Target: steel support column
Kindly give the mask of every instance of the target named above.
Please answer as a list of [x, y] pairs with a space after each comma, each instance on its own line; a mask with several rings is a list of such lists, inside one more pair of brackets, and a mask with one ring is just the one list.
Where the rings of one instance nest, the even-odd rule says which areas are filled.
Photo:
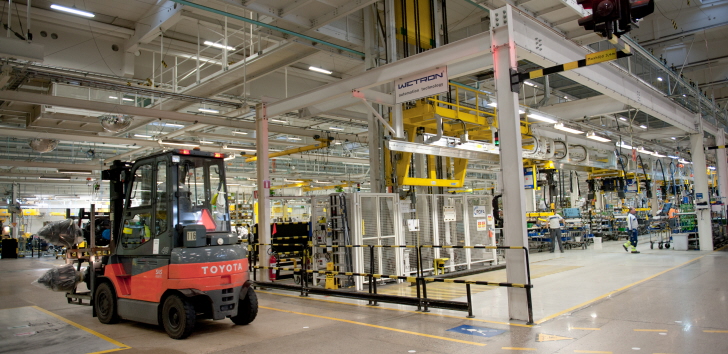
[[[509, 69], [517, 69], [516, 48], [514, 39], [512, 6], [508, 5], [491, 11], [491, 40], [496, 86], [496, 96], [498, 107], [498, 118], [501, 156], [500, 160], [503, 177], [503, 206], [505, 245], [528, 247], [525, 214], [525, 198], [519, 111], [518, 94], [511, 91], [510, 74]], [[506, 250], [506, 264], [507, 281], [515, 283], [528, 283], [525, 256], [521, 250]], [[516, 320], [529, 321], [526, 289], [508, 288], [509, 318]]]
[[704, 209], [696, 209], [698, 232], [700, 247], [700, 251], [709, 250], [713, 251], [713, 244], [710, 207], [709, 202], [709, 195], [707, 169], [703, 140], [703, 132], [690, 135], [690, 144], [694, 175], [694, 191], [696, 195], [702, 193], [703, 197], [702, 201], [708, 201], [708, 207]]
[[[724, 204], [728, 203], [728, 155], [726, 149], [717, 149], [716, 152], [716, 170], [718, 178], [718, 189], [720, 197]], [[720, 130], [716, 136], [716, 145], [720, 145], [722, 146], [726, 145], [726, 141], [725, 132]]]
[[[17, 212], [13, 211], [11, 215], [11, 220], [12, 230], [11, 237], [18, 240], [19, 236], [18, 230], [20, 224], [19, 219], [20, 219]], [[12, 183], [12, 197], [11, 204], [16, 206], [19, 196], [19, 183]], [[22, 216], [22, 211], [20, 213]]]
[[369, 124], [368, 135], [369, 158], [370, 166], [370, 181], [371, 193], [383, 193], [384, 180], [381, 168], [383, 164], [381, 146], [382, 137], [380, 128], [380, 124], [372, 112], [368, 112], [368, 126]]
[[[258, 243], [267, 245], [265, 246], [259, 246], [258, 263], [261, 266], [269, 266], [268, 259], [270, 252], [271, 229], [270, 224], [270, 207], [269, 203], [270, 191], [268, 148], [268, 118], [266, 115], [266, 103], [261, 103], [256, 106], [256, 127], [257, 169], [258, 215], [257, 213], [258, 225]], [[259, 281], [267, 282], [270, 281], [267, 269], [260, 269], [258, 276]]]

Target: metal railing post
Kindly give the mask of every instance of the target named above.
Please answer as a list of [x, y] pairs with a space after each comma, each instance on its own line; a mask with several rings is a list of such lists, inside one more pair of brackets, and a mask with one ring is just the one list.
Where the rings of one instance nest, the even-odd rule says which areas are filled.
[[527, 324], [534, 324], [533, 315], [532, 301], [531, 286], [530, 265], [529, 254], [529, 250], [525, 247], [522, 249], [524, 250], [526, 266], [527, 275], [526, 294], [527, 298], [528, 316], [528, 320]]
[[467, 299], [468, 309], [468, 314], [467, 318], [474, 318], [472, 307], [471, 287], [471, 284], [466, 284]]

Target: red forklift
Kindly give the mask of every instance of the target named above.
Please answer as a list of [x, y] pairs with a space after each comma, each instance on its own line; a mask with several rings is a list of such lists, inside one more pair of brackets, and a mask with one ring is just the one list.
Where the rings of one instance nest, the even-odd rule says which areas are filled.
[[86, 298], [90, 299], [96, 316], [102, 324], [113, 324], [122, 319], [163, 326], [170, 338], [181, 339], [190, 336], [198, 319], [222, 320], [229, 317], [235, 324], [246, 325], [254, 320], [258, 311], [258, 301], [250, 280], [246, 247], [237, 244], [237, 238], [231, 231], [224, 162], [225, 154], [179, 149], [159, 153], [136, 160], [132, 163], [115, 160], [109, 170], [102, 171], [102, 179], [110, 182], [110, 217], [111, 237], [108, 252], [97, 263], [92, 260], [87, 282], [90, 292]]

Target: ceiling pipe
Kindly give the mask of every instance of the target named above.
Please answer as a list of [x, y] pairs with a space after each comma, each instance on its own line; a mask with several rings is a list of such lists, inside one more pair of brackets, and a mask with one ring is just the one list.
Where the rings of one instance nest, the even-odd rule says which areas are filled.
[[299, 33], [288, 30], [262, 22], [254, 20], [209, 7], [193, 3], [189, 1], [181, 0], [170, 0], [177, 3], [195, 8], [231, 18], [256, 25], [262, 27], [300, 38], [337, 49], [338, 50], [345, 51], [361, 57], [365, 57], [364, 53], [329, 42], [325, 41]]

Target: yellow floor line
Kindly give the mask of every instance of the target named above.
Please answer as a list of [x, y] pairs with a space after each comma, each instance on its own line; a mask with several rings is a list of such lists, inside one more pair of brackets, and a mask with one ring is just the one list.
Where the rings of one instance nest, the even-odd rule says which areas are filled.
[[[652, 279], [700, 259], [710, 254], [706, 254], [698, 257], [648, 277], [602, 295], [567, 309], [548, 316], [541, 319], [535, 322], [535, 324], [540, 324], [564, 314], [586, 306], [590, 304], [627, 289]], [[716, 252], [722, 250], [725, 246], [714, 251], [712, 252]]]
[[612, 352], [610, 351], [598, 351], [580, 350], [574, 350], [575, 353], [583, 353], [600, 354], [612, 354]]
[[634, 331], [639, 332], [668, 332], [668, 330], [660, 329], [634, 329]]
[[331, 300], [307, 297], [301, 297], [297, 295], [284, 294], [260, 290], [256, 290], [257, 293], [262, 293], [286, 297], [291, 297], [301, 299], [324, 302], [361, 307], [365, 307], [374, 309], [404, 312], [422, 315], [436, 316], [448, 318], [453, 318], [461, 320], [496, 324], [519, 327], [531, 328], [533, 325], [511, 323], [478, 319], [472, 318], [467, 318], [450, 315], [431, 313], [384, 307], [375, 307], [353, 303]]
[[728, 333], [728, 330], [703, 330], [704, 333]]
[[262, 306], [259, 308], [270, 310], [289, 313], [312, 317], [336, 321], [358, 325], [387, 330], [402, 333], [425, 337], [460, 343], [481, 346], [487, 346], [483, 343], [473, 342], [450, 338], [432, 335], [404, 330], [365, 323], [342, 319], [306, 313], [297, 312], [288, 310], [274, 308]]
[[569, 329], [582, 330], [602, 330], [599, 328], [586, 328], [576, 327], [572, 327]]
[[87, 332], [120, 347], [121, 348], [112, 349], [108, 350], [89, 353], [87, 354], [97, 354], [106, 353], [128, 349], [132, 348], [131, 347], [121, 343], [102, 334], [81, 325], [71, 321], [61, 316], [37, 306], [31, 306], [31, 307], [54, 317], [71, 325]]
[[535, 351], [536, 349], [537, 348], [533, 348], [515, 347], [502, 347], [503, 350], [510, 350], [527, 351]]

